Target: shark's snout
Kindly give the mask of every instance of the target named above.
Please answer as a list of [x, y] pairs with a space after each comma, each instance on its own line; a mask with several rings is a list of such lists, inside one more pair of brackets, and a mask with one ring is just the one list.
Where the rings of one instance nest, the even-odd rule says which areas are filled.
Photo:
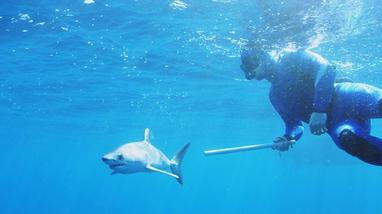
[[103, 162], [109, 166], [109, 167], [113, 168], [123, 166], [127, 164], [123, 162], [122, 161], [115, 158], [114, 155], [108, 154], [106, 155], [105, 155], [101, 158]]
[[102, 161], [106, 164], [110, 165], [111, 164], [115, 161], [114, 160], [110, 155], [106, 155], [102, 157]]

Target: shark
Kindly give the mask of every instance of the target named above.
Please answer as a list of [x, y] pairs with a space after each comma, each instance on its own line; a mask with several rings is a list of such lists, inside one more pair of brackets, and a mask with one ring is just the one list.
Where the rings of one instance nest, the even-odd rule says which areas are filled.
[[185, 155], [190, 145], [190, 143], [185, 144], [173, 157], [174, 158], [170, 159], [159, 150], [155, 146], [150, 143], [150, 129], [146, 128], [144, 132], [144, 139], [141, 141], [128, 143], [121, 146], [115, 150], [107, 154], [102, 157], [102, 161], [109, 166], [112, 171], [111, 175], [116, 174], [129, 174], [141, 172], [155, 172], [170, 176], [176, 179], [178, 183], [183, 184], [183, 177], [181, 171], [181, 166]]

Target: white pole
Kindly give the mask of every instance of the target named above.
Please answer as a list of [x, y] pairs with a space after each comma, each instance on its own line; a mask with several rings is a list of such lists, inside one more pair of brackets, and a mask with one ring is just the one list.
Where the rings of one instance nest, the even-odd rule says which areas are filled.
[[286, 143], [289, 144], [289, 145], [294, 143], [295, 142], [293, 139], [292, 141], [279, 143], [263, 144], [258, 144], [245, 146], [228, 148], [221, 149], [211, 150], [204, 151], [204, 154], [207, 156], [223, 154], [233, 153], [246, 151], [263, 149], [272, 148], [276, 148], [279, 146], [284, 146], [282, 145]]

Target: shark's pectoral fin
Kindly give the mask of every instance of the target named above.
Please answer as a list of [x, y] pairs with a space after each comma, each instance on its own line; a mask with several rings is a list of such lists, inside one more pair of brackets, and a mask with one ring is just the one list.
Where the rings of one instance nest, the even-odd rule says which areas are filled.
[[168, 175], [177, 179], [179, 178], [178, 176], [172, 173], [162, 170], [161, 170], [150, 165], [147, 165], [146, 168], [152, 171], [158, 172], [164, 174]]
[[114, 171], [113, 171], [109, 174], [112, 175], [118, 174], [118, 172]]

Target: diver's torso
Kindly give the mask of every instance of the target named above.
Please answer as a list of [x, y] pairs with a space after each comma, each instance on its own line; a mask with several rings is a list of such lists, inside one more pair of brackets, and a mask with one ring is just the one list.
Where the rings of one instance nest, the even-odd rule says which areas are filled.
[[297, 52], [281, 59], [279, 65], [275, 78], [272, 81], [272, 85], [270, 93], [270, 98], [274, 106], [279, 110], [296, 119], [306, 122], [308, 122], [313, 109], [315, 76], [317, 75], [317, 68], [309, 61], [304, 61]]

